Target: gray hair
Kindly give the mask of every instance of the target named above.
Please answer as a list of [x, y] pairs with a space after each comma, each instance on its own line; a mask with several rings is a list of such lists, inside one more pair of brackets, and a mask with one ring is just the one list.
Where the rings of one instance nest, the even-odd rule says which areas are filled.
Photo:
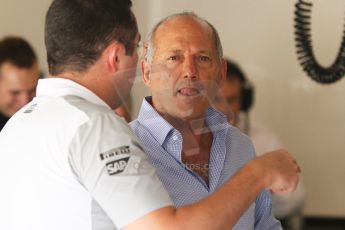
[[192, 12], [184, 12], [180, 13], [177, 13], [169, 16], [163, 19], [155, 25], [153, 29], [149, 35], [148, 40], [147, 47], [147, 51], [145, 56], [147, 61], [151, 64], [152, 63], [155, 50], [154, 44], [154, 40], [155, 34], [159, 27], [164, 23], [176, 17], [187, 16], [200, 21], [204, 22], [211, 28], [214, 39], [217, 52], [218, 56], [220, 60], [223, 58], [223, 50], [222, 46], [218, 32], [213, 25], [206, 20], [200, 17], [196, 14]]

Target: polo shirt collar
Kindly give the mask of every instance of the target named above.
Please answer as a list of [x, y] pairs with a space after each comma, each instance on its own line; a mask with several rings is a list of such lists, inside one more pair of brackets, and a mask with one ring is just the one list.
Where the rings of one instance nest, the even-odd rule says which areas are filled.
[[55, 77], [49, 77], [51, 78], [41, 79], [38, 82], [37, 88], [36, 95], [39, 96], [61, 97], [71, 95], [75, 95], [95, 104], [105, 106], [109, 108], [110, 108], [103, 100], [90, 90], [87, 88], [71, 80], [63, 78]]
[[137, 119], [141, 124], [147, 128], [152, 135], [158, 142], [161, 146], [164, 142], [168, 135], [170, 131], [174, 129], [174, 127], [169, 123], [155, 110], [151, 104], [152, 102], [152, 97], [150, 96], [144, 98], [142, 104], [140, 111], [138, 115]]

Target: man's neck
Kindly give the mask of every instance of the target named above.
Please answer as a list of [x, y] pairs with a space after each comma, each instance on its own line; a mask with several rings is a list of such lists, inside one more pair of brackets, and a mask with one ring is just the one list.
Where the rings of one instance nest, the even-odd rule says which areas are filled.
[[184, 132], [181, 132], [183, 141], [182, 146], [182, 151], [181, 158], [182, 162], [186, 165], [186, 167], [193, 171], [197, 174], [204, 180], [207, 185], [209, 185], [209, 162], [212, 144], [213, 140], [213, 136], [204, 119], [203, 123], [201, 120], [190, 125], [188, 130]]
[[207, 185], [209, 184], [209, 162], [212, 144], [213, 140], [213, 136], [207, 124], [205, 115], [200, 118], [196, 119], [182, 119], [174, 117], [167, 115], [162, 115], [171, 125], [181, 133], [183, 142], [182, 143], [182, 148], [181, 159], [185, 166], [200, 176], [204, 180]]
[[[113, 86], [112, 84], [105, 83], [105, 73], [102, 72], [101, 69], [98, 69], [97, 66], [92, 66], [88, 71], [84, 73], [72, 72], [64, 72], [55, 77], [68, 79], [73, 81], [83, 86], [91, 91], [104, 101], [107, 104], [112, 108], [116, 108], [118, 105], [120, 100], [117, 97], [116, 90], [112, 90]], [[112, 94], [109, 93], [112, 92]]]
[[199, 136], [202, 132], [202, 130], [207, 129], [207, 127], [206, 118], [203, 116], [199, 118], [195, 119], [188, 119], [173, 117], [167, 114], [163, 114], [162, 116], [175, 128], [182, 134], [187, 132], [196, 136]]

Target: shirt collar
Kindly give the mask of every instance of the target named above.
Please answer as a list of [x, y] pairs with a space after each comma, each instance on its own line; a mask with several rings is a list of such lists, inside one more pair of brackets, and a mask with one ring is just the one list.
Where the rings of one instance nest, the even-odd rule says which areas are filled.
[[44, 79], [40, 79], [37, 86], [37, 96], [48, 96], [61, 97], [69, 95], [75, 95], [95, 104], [101, 105], [110, 108], [105, 102], [94, 93], [90, 90], [83, 86], [73, 81], [68, 79], [55, 77], [51, 77], [51, 78]]
[[[152, 100], [151, 96], [144, 98], [137, 120], [150, 131], [150, 132], [159, 143], [162, 146], [170, 131], [176, 129], [172, 125], [165, 120], [153, 107], [151, 104]], [[206, 113], [206, 121], [214, 136], [220, 131], [226, 129], [229, 125], [227, 118], [224, 114], [218, 111], [213, 108], [209, 108]]]
[[214, 135], [218, 133], [219, 131], [224, 130], [229, 127], [230, 123], [229, 124], [227, 116], [215, 109], [211, 107], [207, 110], [206, 115], [206, 121], [208, 126], [213, 134]]
[[170, 131], [174, 129], [174, 127], [169, 123], [155, 110], [151, 104], [152, 102], [152, 97], [150, 96], [144, 98], [138, 116], [137, 120], [150, 131], [150, 132], [160, 145], [162, 145]]

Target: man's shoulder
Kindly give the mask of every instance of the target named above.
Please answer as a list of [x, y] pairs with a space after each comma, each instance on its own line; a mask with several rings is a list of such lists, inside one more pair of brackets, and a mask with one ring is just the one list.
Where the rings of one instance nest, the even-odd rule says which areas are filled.
[[227, 137], [232, 138], [236, 138], [236, 139], [238, 138], [246, 141], [250, 141], [250, 137], [239, 129], [239, 128], [230, 124], [229, 124], [225, 126], [226, 132]]
[[78, 110], [88, 116], [95, 116], [104, 114], [105, 115], [109, 115], [114, 112], [105, 106], [96, 104], [86, 100], [76, 95], [67, 95], [69, 96], [64, 96], [63, 98], [68, 104], [72, 106], [77, 110]]
[[[59, 121], [65, 121], [59, 125], [62, 126], [69, 126], [71, 130], [73, 130], [74, 134], [87, 135], [100, 135], [101, 133], [108, 132], [128, 133], [129, 129], [126, 122], [118, 116], [109, 107], [91, 102], [77, 95], [68, 95], [58, 99], [61, 102], [55, 102], [55, 106], [50, 107], [57, 113], [55, 117], [59, 117]], [[49, 109], [48, 107], [45, 109]]]
[[255, 150], [254, 149], [253, 144], [249, 136], [248, 136], [235, 126], [230, 125], [227, 127], [226, 138], [227, 148], [231, 150], [233, 154], [240, 155], [242, 159], [243, 158], [249, 160], [253, 158], [255, 154]]

